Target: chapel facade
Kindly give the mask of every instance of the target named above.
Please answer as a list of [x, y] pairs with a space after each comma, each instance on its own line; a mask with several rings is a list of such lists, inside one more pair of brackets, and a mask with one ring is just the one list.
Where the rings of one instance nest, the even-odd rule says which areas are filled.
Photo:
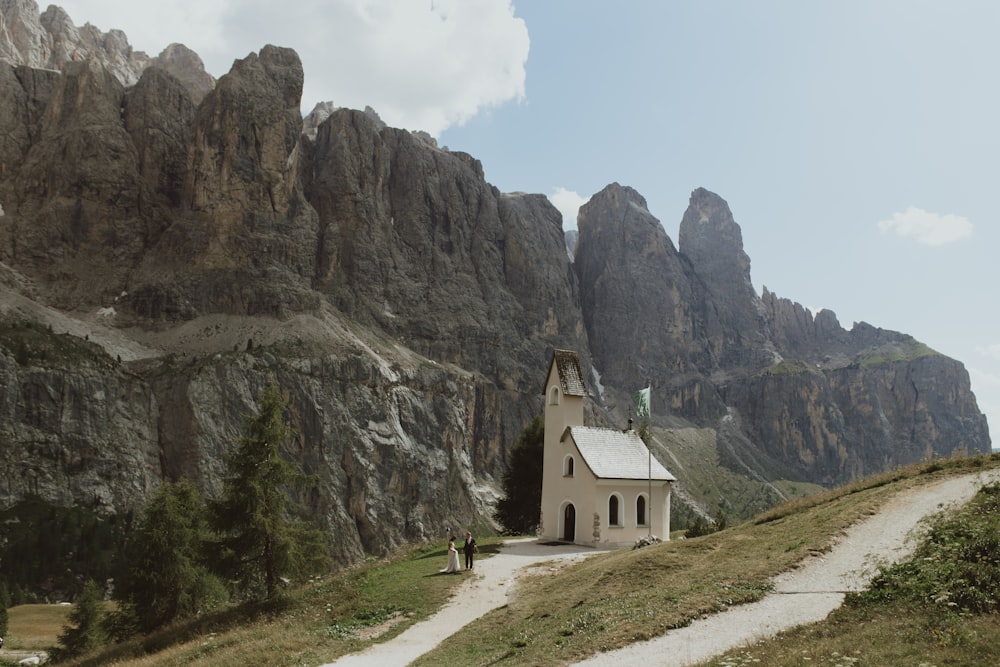
[[540, 534], [542, 538], [588, 545], [624, 546], [650, 535], [669, 540], [671, 485], [675, 478], [652, 454], [635, 431], [588, 427], [583, 425], [584, 400], [587, 394], [577, 352], [554, 349], [545, 384], [544, 448]]

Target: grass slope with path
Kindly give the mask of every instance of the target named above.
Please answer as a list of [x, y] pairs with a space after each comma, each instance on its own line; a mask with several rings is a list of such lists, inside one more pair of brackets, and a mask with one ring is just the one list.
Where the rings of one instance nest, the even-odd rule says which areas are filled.
[[[773, 590], [775, 577], [827, 552], [849, 527], [875, 514], [898, 493], [958, 475], [1000, 468], [1000, 455], [936, 461], [903, 469], [780, 506], [745, 523], [697, 539], [679, 540], [637, 550], [623, 549], [596, 555], [557, 569], [541, 564], [524, 566], [515, 583], [504, 582], [503, 605], [475, 619], [414, 660], [413, 665], [564, 665], [660, 636], [703, 617], [761, 599]], [[256, 607], [236, 607], [187, 621], [72, 663], [79, 665], [203, 665], [211, 667], [253, 664], [284, 665], [320, 665], [394, 639], [445, 608], [456, 591], [469, 584], [468, 575], [438, 575], [446, 560], [444, 543], [415, 547], [386, 560], [372, 560], [338, 574], [316, 579], [289, 592], [279, 603]], [[489, 569], [489, 556], [498, 552], [500, 539], [479, 539], [482, 558], [476, 568]]]
[[[849, 527], [877, 514], [896, 494], [950, 477], [1000, 467], [1000, 455], [929, 462], [903, 469], [775, 508], [751, 521], [702, 538], [675, 541], [637, 550], [620, 550], [573, 565], [553, 577], [542, 576], [521, 580], [517, 598], [466, 627], [412, 664], [418, 666], [457, 662], [470, 665], [565, 665], [665, 635], [669, 631], [740, 605], [759, 601], [772, 591], [775, 577], [801, 565], [804, 561], [826, 554]], [[642, 654], [642, 663], [679, 664], [675, 655]], [[626, 659], [613, 664], [629, 664]]]

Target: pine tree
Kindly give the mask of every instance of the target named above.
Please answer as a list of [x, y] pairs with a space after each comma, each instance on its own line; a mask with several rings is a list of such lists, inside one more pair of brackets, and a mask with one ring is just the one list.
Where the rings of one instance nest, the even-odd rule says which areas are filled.
[[292, 515], [302, 509], [289, 495], [291, 489], [313, 483], [313, 478], [304, 474], [297, 464], [282, 458], [281, 449], [293, 438], [293, 432], [283, 419], [285, 403], [276, 386], [271, 385], [264, 391], [258, 416], [246, 418], [244, 430], [236, 449], [227, 459], [227, 475], [222, 498], [212, 504], [211, 521], [220, 536], [218, 562], [222, 574], [235, 583], [240, 593], [248, 598], [275, 598], [281, 578], [316, 572], [329, 564], [329, 551], [323, 533], [303, 521], [293, 520]]
[[147, 504], [124, 549], [123, 566], [116, 581], [114, 597], [121, 604], [112, 625], [119, 632], [126, 632], [131, 625], [128, 616], [133, 616], [140, 631], [147, 632], [179, 618], [188, 617], [215, 606], [225, 600], [224, 585], [208, 570], [205, 547], [210, 538], [205, 500], [198, 490], [187, 480], [162, 485]]
[[506, 469], [502, 479], [503, 497], [498, 502], [494, 516], [508, 531], [521, 534], [533, 534], [538, 528], [540, 517], [544, 445], [544, 421], [541, 416], [536, 416], [524, 429], [510, 452]]
[[101, 590], [93, 580], [88, 580], [76, 600], [73, 609], [67, 617], [72, 626], [64, 626], [63, 631], [58, 638], [60, 646], [53, 650], [55, 660], [82, 655], [94, 649], [104, 642], [106, 638], [102, 629], [103, 605], [103, 595]]

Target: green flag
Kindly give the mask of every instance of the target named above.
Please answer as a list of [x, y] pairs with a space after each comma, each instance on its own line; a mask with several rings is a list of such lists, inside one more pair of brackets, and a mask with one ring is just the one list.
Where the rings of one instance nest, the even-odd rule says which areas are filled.
[[635, 407], [637, 416], [641, 417], [650, 415], [650, 395], [651, 389], [648, 387], [636, 393], [635, 398]]

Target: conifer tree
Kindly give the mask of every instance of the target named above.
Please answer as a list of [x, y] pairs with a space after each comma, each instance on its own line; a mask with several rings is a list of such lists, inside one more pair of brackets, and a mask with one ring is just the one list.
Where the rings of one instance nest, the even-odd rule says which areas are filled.
[[88, 580], [76, 600], [68, 618], [71, 625], [63, 627], [63, 632], [58, 636], [59, 646], [53, 652], [53, 656], [56, 660], [83, 655], [99, 646], [106, 638], [102, 628], [103, 608], [103, 593], [94, 580]]
[[222, 498], [212, 503], [211, 520], [219, 538], [218, 564], [222, 574], [236, 585], [239, 593], [250, 599], [275, 597], [282, 578], [317, 572], [329, 564], [329, 550], [324, 534], [306, 522], [293, 517], [302, 510], [290, 495], [291, 491], [313, 482], [313, 478], [302, 473], [298, 465], [282, 457], [282, 448], [288, 445], [294, 434], [283, 418], [285, 403], [276, 386], [271, 384], [261, 398], [258, 416], [246, 417], [244, 429], [236, 449], [227, 459], [227, 475]]
[[544, 421], [541, 416], [536, 416], [524, 429], [509, 454], [507, 466], [502, 479], [503, 497], [498, 502], [494, 517], [510, 532], [522, 534], [533, 534], [537, 530], [540, 519], [542, 476], [544, 449]]
[[113, 627], [123, 630], [131, 625], [127, 616], [133, 615], [140, 631], [147, 632], [179, 618], [184, 618], [209, 609], [225, 600], [224, 586], [210, 571], [207, 565], [206, 548], [210, 537], [205, 499], [189, 481], [163, 484], [148, 502], [133, 532], [125, 545], [122, 567], [116, 582], [114, 597], [119, 603], [119, 611]]

